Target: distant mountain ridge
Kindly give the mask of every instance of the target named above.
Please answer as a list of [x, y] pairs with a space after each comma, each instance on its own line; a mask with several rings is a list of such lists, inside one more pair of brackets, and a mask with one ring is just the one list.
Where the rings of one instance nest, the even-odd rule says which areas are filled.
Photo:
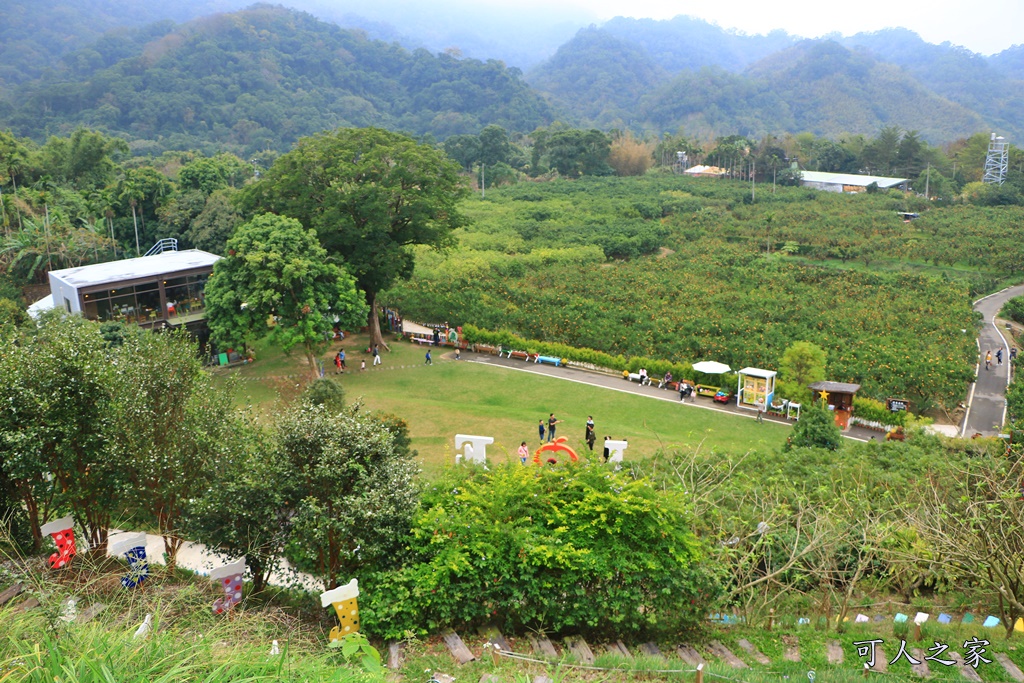
[[[583, 125], [617, 125], [655, 132], [680, 130], [704, 136], [808, 131], [833, 137], [846, 133], [871, 135], [887, 124], [920, 131], [929, 142], [940, 143], [990, 129], [1018, 139], [1024, 135], [1024, 82], [1013, 75], [1024, 68], [1024, 49], [1014, 48], [989, 59], [953, 45], [932, 45], [904, 28], [830, 39], [801, 40], [780, 31], [763, 36], [745, 36], [687, 16], [664, 21], [616, 18], [600, 28], [583, 29], [551, 58], [528, 73], [527, 79]], [[602, 83], [598, 91], [581, 86]]]
[[[0, 126], [37, 139], [85, 125], [126, 137], [137, 152], [183, 147], [237, 151], [287, 148], [297, 137], [341, 125], [376, 125], [437, 138], [476, 132], [492, 122], [523, 133], [557, 119], [573, 125], [656, 133], [683, 131], [704, 137], [809, 131], [832, 137], [847, 133], [872, 135], [887, 124], [920, 131], [929, 142], [938, 143], [994, 129], [1012, 140], [1024, 138], [1024, 45], [987, 58], [950, 44], [932, 45], [905, 28], [806, 41], [783, 31], [751, 36], [684, 15], [662, 21], [617, 17], [599, 26], [585, 25], [559, 45], [570, 21], [558, 8], [495, 12], [467, 0], [454, 0], [400, 11], [401, 0], [290, 0], [313, 12], [360, 28], [353, 31], [277, 5], [256, 5], [244, 10], [210, 17], [212, 11], [236, 9], [248, 0], [185, 0], [172, 4], [146, 0], [10, 0], [0, 12]], [[490, 48], [513, 64], [537, 64], [526, 76], [485, 53]]]
[[22, 86], [0, 111], [0, 127], [11, 126], [16, 133], [39, 138], [85, 125], [128, 137], [137, 152], [170, 149], [230, 149], [244, 155], [266, 149], [286, 150], [301, 136], [341, 126], [378, 126], [441, 138], [458, 133], [474, 133], [492, 122], [514, 131], [528, 131], [552, 121], [549, 106], [521, 80], [519, 71], [492, 60], [487, 62], [431, 54], [423, 49], [410, 52], [397, 45], [368, 39], [362, 32], [346, 30], [298, 11], [264, 5], [233, 13], [212, 15], [180, 26], [166, 26], [131, 42], [131, 57], [104, 56], [100, 44], [69, 55], [41, 81]]

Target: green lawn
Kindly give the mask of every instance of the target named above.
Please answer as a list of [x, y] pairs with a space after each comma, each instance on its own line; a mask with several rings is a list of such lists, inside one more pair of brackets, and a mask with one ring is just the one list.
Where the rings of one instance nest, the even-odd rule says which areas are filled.
[[[451, 350], [433, 349], [434, 365], [424, 366], [424, 348], [405, 342], [392, 342], [392, 352], [383, 352], [383, 366], [375, 369], [365, 351], [365, 335], [344, 341], [350, 372], [336, 377], [330, 359], [339, 347], [336, 343], [324, 357], [329, 377], [344, 386], [348, 402], [360, 400], [368, 407], [393, 413], [408, 421], [414, 449], [418, 450], [423, 468], [429, 473], [454, 460], [454, 435], [458, 433], [493, 436], [496, 444], [488, 448], [489, 459], [514, 459], [520, 442], [525, 440], [532, 450], [539, 445], [537, 423], [553, 412], [561, 421], [557, 435], [569, 437], [569, 444], [580, 452], [587, 447], [583, 439], [587, 415], [594, 415], [599, 444], [605, 435], [630, 441], [627, 459], [648, 457], [661, 447], [719, 449], [736, 452], [773, 449], [785, 441], [789, 427], [767, 423], [759, 426], [754, 420], [679, 404], [517, 371], [450, 359]], [[295, 386], [305, 371], [302, 359], [296, 354], [289, 358], [267, 348], [257, 349], [257, 363], [236, 369], [215, 371], [221, 376], [237, 375], [236, 400], [241, 404], [252, 404], [267, 415], [297, 393]], [[359, 372], [359, 361], [367, 359], [367, 371]], [[707, 399], [699, 399], [698, 405], [708, 405]]]

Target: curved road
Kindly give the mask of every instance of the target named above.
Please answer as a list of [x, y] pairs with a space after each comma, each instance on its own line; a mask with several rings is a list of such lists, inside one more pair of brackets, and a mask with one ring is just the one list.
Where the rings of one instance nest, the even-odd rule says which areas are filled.
[[[976, 382], [971, 387], [967, 411], [961, 431], [962, 436], [972, 436], [977, 433], [986, 437], [1000, 434], [1005, 416], [1006, 402], [1005, 398], [1009, 377], [1008, 355], [1011, 346], [994, 322], [995, 316], [1008, 299], [1024, 295], [1024, 284], [1006, 289], [976, 301], [974, 308], [984, 316], [984, 323], [978, 337], [979, 359]], [[989, 350], [993, 353], [992, 370], [984, 370], [984, 355]], [[1003, 348], [1004, 361], [1000, 366], [995, 359], [995, 351]]]

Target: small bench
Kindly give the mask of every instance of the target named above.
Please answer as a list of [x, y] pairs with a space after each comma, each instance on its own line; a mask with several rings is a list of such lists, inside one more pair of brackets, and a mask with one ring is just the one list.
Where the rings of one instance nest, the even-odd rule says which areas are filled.
[[528, 352], [522, 351], [510, 350], [506, 352], [508, 358], [513, 359], [517, 359], [527, 361], [531, 360], [531, 356]]
[[411, 341], [420, 344], [433, 344], [433, 339], [429, 338], [419, 337], [411, 337]]
[[695, 388], [697, 394], [701, 396], [710, 397], [714, 397], [721, 389], [720, 387], [707, 385], [698, 384]]
[[473, 350], [477, 353], [487, 353], [492, 355], [496, 354], [500, 355], [499, 348], [493, 346], [482, 344], [473, 344]]
[[551, 364], [557, 367], [561, 366], [561, 358], [555, 357], [543, 356], [537, 355], [534, 362], [540, 364]]

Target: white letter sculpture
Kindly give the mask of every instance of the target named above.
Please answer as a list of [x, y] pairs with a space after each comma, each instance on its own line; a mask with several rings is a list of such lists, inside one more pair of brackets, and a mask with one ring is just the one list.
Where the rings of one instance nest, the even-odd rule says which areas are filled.
[[628, 447], [628, 442], [626, 441], [606, 440], [603, 446], [609, 450], [609, 462], [614, 462], [618, 463], [623, 461], [625, 451]]
[[494, 437], [489, 437], [457, 434], [455, 437], [455, 451], [463, 449], [463, 454], [456, 454], [456, 463], [464, 458], [466, 462], [472, 462], [480, 464], [486, 464], [486, 446], [494, 443]]

